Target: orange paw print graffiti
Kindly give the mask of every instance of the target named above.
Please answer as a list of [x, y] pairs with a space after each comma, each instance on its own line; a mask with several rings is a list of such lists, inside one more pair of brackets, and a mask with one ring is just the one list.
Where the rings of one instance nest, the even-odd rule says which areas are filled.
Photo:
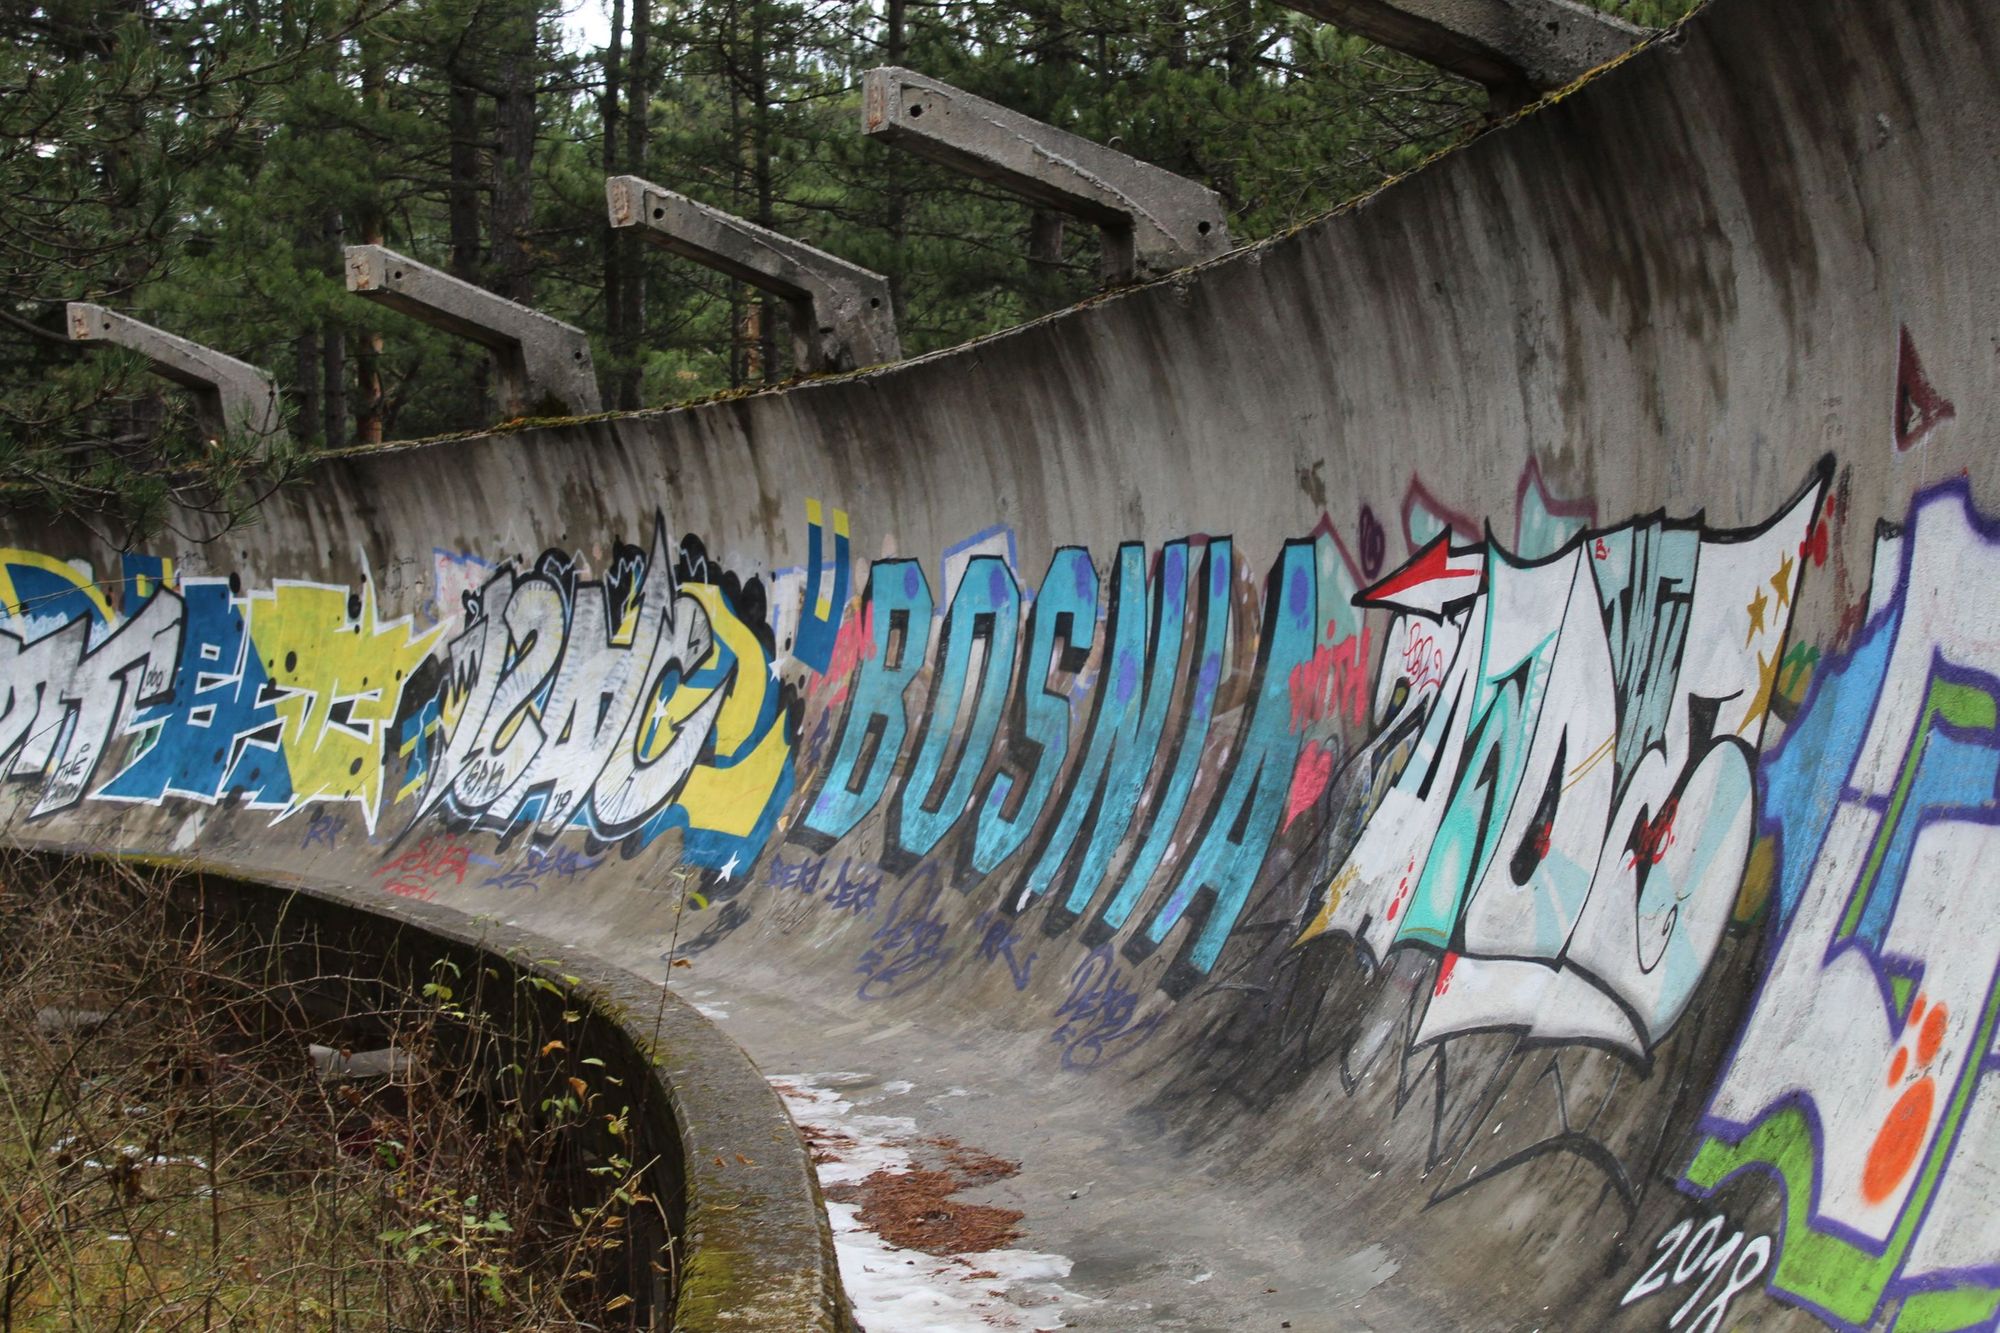
[[1937, 1096], [1937, 1084], [1932, 1071], [1945, 1039], [1949, 1012], [1943, 1003], [1932, 1004], [1919, 992], [1912, 1005], [1910, 1015], [1889, 1066], [1887, 1080], [1891, 1088], [1908, 1083], [1879, 1128], [1865, 1159], [1861, 1186], [1864, 1200], [1877, 1205], [1893, 1196], [1915, 1166], [1925, 1142]]

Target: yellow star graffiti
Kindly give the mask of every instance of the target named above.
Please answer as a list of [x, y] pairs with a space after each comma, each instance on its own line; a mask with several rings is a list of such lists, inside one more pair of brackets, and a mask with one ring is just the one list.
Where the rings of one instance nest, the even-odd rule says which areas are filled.
[[1739, 735], [1745, 734], [1769, 713], [1781, 657], [1775, 652], [1768, 659], [1761, 651], [1757, 653], [1759, 683], [1743, 719], [1736, 730]]
[[1786, 554], [1778, 570], [1769, 581], [1778, 598], [1777, 607], [1781, 611], [1789, 606], [1791, 598], [1790, 587], [1794, 562], [1792, 555]]
[[1750, 623], [1745, 642], [1746, 647], [1756, 635], [1764, 631], [1766, 627], [1765, 615], [1769, 600], [1760, 587], [1754, 599], [1746, 605]]

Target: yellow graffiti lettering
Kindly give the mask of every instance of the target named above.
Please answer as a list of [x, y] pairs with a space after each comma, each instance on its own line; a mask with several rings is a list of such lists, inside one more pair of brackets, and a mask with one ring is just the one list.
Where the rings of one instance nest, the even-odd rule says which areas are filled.
[[96, 583], [88, 567], [75, 565], [38, 552], [14, 548], [0, 548], [0, 615], [32, 617], [49, 610], [50, 593], [37, 594], [17, 585], [15, 569], [22, 569], [46, 575], [63, 586], [60, 600], [67, 603], [72, 594], [85, 598], [107, 624], [118, 621], [103, 591]]
[[662, 749], [679, 725], [720, 687], [729, 691], [714, 723], [714, 751], [719, 762], [697, 764], [690, 773], [676, 802], [686, 811], [691, 826], [737, 836], [747, 836], [756, 826], [783, 773], [789, 753], [781, 718], [766, 722], [761, 737], [757, 731], [772, 684], [765, 650], [753, 631], [734, 614], [719, 588], [705, 584], [683, 584], [680, 593], [697, 601], [707, 614], [718, 646], [709, 656], [712, 662], [726, 646], [737, 663], [731, 676], [717, 687], [680, 686], [660, 707], [661, 715], [673, 725], [657, 727], [652, 746]]
[[281, 819], [315, 801], [358, 803], [370, 832], [380, 805], [385, 731], [393, 722], [404, 683], [430, 651], [442, 627], [412, 637], [409, 617], [378, 623], [371, 589], [363, 585], [358, 616], [349, 614], [350, 592], [343, 587], [280, 580], [271, 590], [250, 596], [250, 633], [276, 697], [273, 706], [283, 722], [281, 744], [291, 776], [294, 797]]

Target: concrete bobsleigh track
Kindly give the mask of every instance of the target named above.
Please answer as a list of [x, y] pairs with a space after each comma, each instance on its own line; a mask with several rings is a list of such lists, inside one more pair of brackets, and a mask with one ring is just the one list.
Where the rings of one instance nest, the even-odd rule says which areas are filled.
[[0, 563], [7, 837], [18, 844], [173, 856], [385, 906], [409, 897], [536, 931], [609, 964], [673, 981], [800, 1098], [844, 1099], [1023, 1163], [985, 1196], [1025, 1211], [1023, 1247], [1073, 1265], [1012, 1289], [1014, 1326], [1216, 1329], [1993, 1328], [2000, 1301], [2000, 1086], [1988, 1084], [2000, 1011], [2000, 466], [2000, 7], [1987, 0], [1720, 0], [1683, 29], [1425, 170], [1296, 233], [950, 353], [728, 402], [338, 455], [220, 540], [168, 537], [139, 553], [15, 514]]

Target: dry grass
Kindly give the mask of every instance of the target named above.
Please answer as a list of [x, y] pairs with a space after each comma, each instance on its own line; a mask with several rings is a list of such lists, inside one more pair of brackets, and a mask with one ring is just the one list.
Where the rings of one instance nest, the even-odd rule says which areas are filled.
[[[281, 970], [267, 944], [199, 917], [160, 877], [123, 867], [20, 859], [0, 864], [0, 1329], [491, 1330], [631, 1327], [640, 1307], [625, 1295], [635, 1257], [623, 1252], [629, 1222], [663, 1226], [659, 1204], [639, 1187], [648, 1164], [627, 1161], [628, 1114], [617, 1082], [544, 1031], [517, 1030], [535, 1005], [493, 1003], [497, 972], [470, 979], [444, 959], [414, 977], [355, 976], [351, 957], [302, 977], [294, 950]], [[308, 1055], [309, 1043], [346, 1051], [393, 1047], [385, 1074], [328, 1078]]]

